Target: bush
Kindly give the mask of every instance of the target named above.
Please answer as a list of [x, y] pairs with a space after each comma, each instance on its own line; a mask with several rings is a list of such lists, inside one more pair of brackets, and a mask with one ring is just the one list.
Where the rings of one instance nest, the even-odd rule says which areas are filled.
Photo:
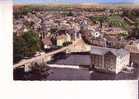
[[121, 36], [125, 38], [129, 37], [128, 36], [128, 33], [126, 32], [124, 32], [122, 33], [119, 34], [120, 38]]
[[71, 42], [65, 42], [64, 41], [63, 46], [67, 46], [73, 43]]
[[50, 68], [44, 63], [39, 63], [41, 64], [35, 63], [34, 62], [31, 66], [31, 72], [27, 73], [24, 74], [24, 79], [27, 80], [46, 80], [49, 74], [48, 71]]
[[33, 74], [38, 74], [43, 76], [44, 75], [48, 73], [46, 71], [50, 70], [49, 69], [49, 68], [46, 64], [42, 63], [40, 64], [34, 63], [36, 64], [32, 64], [31, 69]]

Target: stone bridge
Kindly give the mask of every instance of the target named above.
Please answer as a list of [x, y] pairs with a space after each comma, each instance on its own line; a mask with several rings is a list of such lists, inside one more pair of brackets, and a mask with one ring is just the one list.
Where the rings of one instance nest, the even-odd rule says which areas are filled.
[[91, 48], [88, 44], [87, 46], [82, 39], [78, 39], [75, 41], [73, 41], [73, 43], [67, 46], [63, 47], [59, 49], [45, 54], [31, 58], [31, 59], [24, 60], [19, 62], [20, 63], [14, 64], [14, 69], [20, 67], [25, 66], [23, 67], [28, 68], [29, 65], [34, 62], [39, 62], [37, 61], [42, 62], [46, 62], [50, 59], [47, 58], [54, 56], [52, 55], [65, 51], [68, 53], [75, 52], [83, 52], [90, 51], [90, 47]]

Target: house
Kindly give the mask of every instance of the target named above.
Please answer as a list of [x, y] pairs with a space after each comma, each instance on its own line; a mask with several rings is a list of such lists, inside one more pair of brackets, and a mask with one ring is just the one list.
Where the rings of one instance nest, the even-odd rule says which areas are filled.
[[52, 45], [52, 41], [51, 40], [49, 37], [45, 36], [42, 40], [43, 46], [44, 44], [44, 49], [50, 49]]
[[105, 35], [109, 34], [107, 35], [114, 36], [118, 36], [121, 35], [119, 36], [124, 35], [128, 35], [128, 31], [125, 30], [121, 28], [115, 27], [107, 27], [109, 28], [104, 28], [101, 30]]
[[96, 46], [105, 47], [107, 46], [107, 40], [104, 38], [99, 38], [95, 39], [92, 39], [92, 45]]
[[130, 52], [133, 53], [139, 53], [139, 40], [134, 40], [136, 41], [130, 41], [129, 44], [126, 45], [125, 48], [126, 49]]
[[127, 49], [130, 53], [130, 62], [132, 62], [138, 64], [139, 64], [139, 40], [134, 40], [136, 41], [131, 41], [127, 46], [126, 44], [125, 49]]
[[108, 72], [119, 73], [125, 66], [129, 65], [130, 57], [130, 55], [128, 51], [124, 49], [118, 49], [108, 48], [102, 47], [92, 46], [91, 51], [91, 67], [92, 67], [99, 71]]
[[63, 46], [63, 44], [67, 42], [71, 42], [71, 38], [69, 34], [65, 33], [67, 34], [58, 35], [56, 39], [57, 39], [56, 43], [57, 41], [57, 46]]
[[62, 35], [57, 36], [57, 46], [63, 46], [63, 43], [66, 42], [66, 36], [64, 34]]

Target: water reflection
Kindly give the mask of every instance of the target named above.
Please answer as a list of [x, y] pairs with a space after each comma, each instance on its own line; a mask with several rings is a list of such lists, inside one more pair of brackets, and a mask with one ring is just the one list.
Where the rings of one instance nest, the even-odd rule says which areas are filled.
[[50, 70], [49, 71], [45, 71], [45, 73], [43, 73], [43, 75], [39, 73], [27, 72], [29, 73], [24, 72], [24, 69], [23, 68], [19, 68], [19, 69], [14, 70], [14, 80], [135, 80], [139, 78], [139, 74], [138, 73], [139, 69], [133, 73], [127, 73], [129, 74], [121, 72], [118, 74], [106, 73], [101, 72], [93, 71], [94, 72], [90, 74], [89, 70], [85, 69], [79, 69], [63, 68], [50, 68]]
[[[63, 54], [58, 54], [53, 61], [52, 61], [48, 63], [55, 64], [63, 64], [68, 65], [70, 64], [72, 68], [72, 65], [80, 65], [80, 63], [84, 64], [85, 65], [78, 69], [64, 68], [47, 68], [45, 69], [41, 68], [41, 71], [39, 68], [39, 72], [33, 72], [35, 71], [28, 72], [24, 72], [24, 68], [19, 68], [15, 70], [14, 71], [14, 80], [134, 80], [139, 79], [139, 68], [138, 64], [135, 68], [135, 71], [132, 73], [127, 73], [121, 72], [117, 74], [108, 73], [100, 72], [99, 72], [95, 70], [94, 69], [92, 73], [91, 74], [88, 67], [89, 67], [90, 62], [88, 54], [83, 53], [85, 54], [83, 56], [76, 54], [70, 55], [66, 55], [62, 53]], [[76, 61], [77, 60], [79, 61]], [[83, 69], [84, 68], [86, 69]]]

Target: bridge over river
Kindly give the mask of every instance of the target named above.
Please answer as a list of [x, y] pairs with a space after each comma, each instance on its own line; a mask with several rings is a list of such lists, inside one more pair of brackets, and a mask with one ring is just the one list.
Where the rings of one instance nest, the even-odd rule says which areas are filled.
[[38, 56], [34, 57], [33, 58], [21, 61], [19, 63], [15, 64], [14, 65], [14, 69], [22, 66], [27, 66], [34, 62], [46, 60], [47, 58], [53, 56], [53, 55], [64, 51], [73, 52], [79, 52], [83, 51], [90, 50], [90, 46], [86, 45], [82, 39], [76, 39], [78, 40], [71, 42], [73, 43], [69, 45], [61, 48], [57, 50], [55, 50], [51, 52]]

